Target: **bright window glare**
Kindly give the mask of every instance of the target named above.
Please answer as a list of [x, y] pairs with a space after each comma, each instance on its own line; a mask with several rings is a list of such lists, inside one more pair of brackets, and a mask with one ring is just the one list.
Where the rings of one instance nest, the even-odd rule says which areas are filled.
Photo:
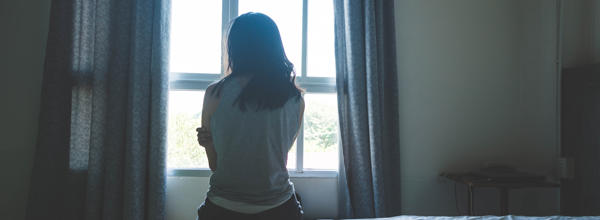
[[221, 11], [221, 0], [200, 1], [198, 0], [172, 0], [171, 7], [170, 50], [170, 72], [205, 73], [215, 73], [217, 74], [221, 72]]
[[296, 0], [239, 0], [239, 4], [238, 7], [240, 15], [249, 12], [258, 12], [266, 14], [274, 20], [277, 25], [281, 35], [287, 57], [295, 66], [296, 73], [299, 75], [301, 71], [302, 27], [302, 1]]
[[204, 91], [169, 91], [168, 123], [168, 144], [167, 167], [172, 168], [208, 168], [208, 162], [204, 148], [200, 147], [196, 139], [196, 133], [195, 129], [201, 125], [201, 112], [203, 103]]
[[304, 95], [306, 104], [304, 119], [304, 167], [308, 169], [327, 169], [336, 170], [338, 166], [338, 131], [337, 94], [309, 94]]
[[335, 77], [334, 39], [334, 28], [333, 5], [333, 0], [308, 0], [308, 8], [307, 43], [307, 76], [331, 77]]

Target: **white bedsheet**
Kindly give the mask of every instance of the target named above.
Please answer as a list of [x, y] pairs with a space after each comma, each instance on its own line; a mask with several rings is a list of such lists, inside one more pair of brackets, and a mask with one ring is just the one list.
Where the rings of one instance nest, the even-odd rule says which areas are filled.
[[522, 216], [515, 216], [511, 215], [505, 216], [414, 216], [407, 215], [403, 216], [400, 216], [384, 218], [366, 218], [373, 220], [589, 220], [600, 220], [600, 216], [584, 216], [580, 217], [558, 216], [542, 216], [538, 217]]

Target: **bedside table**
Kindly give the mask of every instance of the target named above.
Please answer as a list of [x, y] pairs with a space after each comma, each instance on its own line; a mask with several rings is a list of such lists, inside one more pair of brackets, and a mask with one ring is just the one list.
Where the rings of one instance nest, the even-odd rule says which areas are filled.
[[501, 215], [509, 215], [508, 204], [509, 190], [513, 189], [528, 188], [553, 187], [560, 187], [560, 183], [543, 180], [537, 180], [520, 177], [512, 178], [503, 178], [500, 180], [488, 177], [484, 177], [471, 173], [443, 173], [439, 175], [455, 182], [464, 184], [468, 186], [468, 215], [473, 215], [473, 198], [475, 188], [481, 188], [485, 187], [490, 188], [498, 188], [500, 195], [500, 207]]

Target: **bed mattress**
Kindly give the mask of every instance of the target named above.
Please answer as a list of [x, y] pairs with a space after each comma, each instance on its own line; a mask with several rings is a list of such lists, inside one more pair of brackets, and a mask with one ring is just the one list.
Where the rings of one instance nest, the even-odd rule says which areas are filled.
[[380, 220], [588, 220], [586, 219], [595, 220], [600, 220], [600, 216], [582, 216], [578, 217], [560, 216], [540, 216], [536, 217], [530, 216], [515, 216], [511, 215], [505, 216], [416, 216], [404, 215], [402, 216], [391, 217], [383, 218], [367, 218], [365, 219]]

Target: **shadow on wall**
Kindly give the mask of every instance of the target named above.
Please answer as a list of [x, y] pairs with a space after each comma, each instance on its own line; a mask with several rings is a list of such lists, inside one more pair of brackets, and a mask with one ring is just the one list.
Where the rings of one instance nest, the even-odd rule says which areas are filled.
[[[558, 116], [557, 110], [556, 31], [556, 6], [554, 1], [534, 0], [494, 0], [490, 1], [454, 0], [450, 1], [397, 1], [396, 10], [397, 49], [400, 96], [400, 135], [402, 186], [402, 210], [404, 214], [425, 215], [456, 215], [454, 183], [436, 177], [442, 172], [477, 171], [489, 162], [508, 164], [523, 170], [545, 175], [555, 175], [558, 156], [557, 131]], [[509, 198], [511, 214], [544, 215], [558, 214], [559, 194], [558, 189], [526, 189], [512, 191]], [[475, 213], [479, 215], [499, 214], [498, 193], [492, 189], [477, 190], [475, 197]], [[457, 191], [459, 208], [465, 213], [466, 193], [464, 187], [459, 185]]]

